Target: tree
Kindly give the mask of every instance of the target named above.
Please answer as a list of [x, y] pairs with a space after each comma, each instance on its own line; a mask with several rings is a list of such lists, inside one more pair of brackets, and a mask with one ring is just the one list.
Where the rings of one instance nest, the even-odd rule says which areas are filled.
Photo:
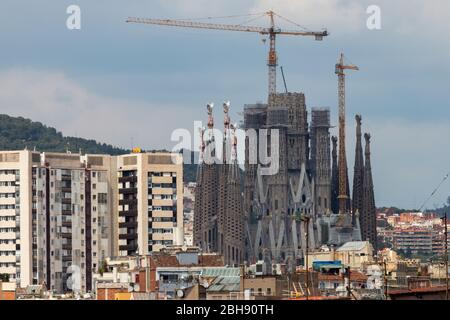
[[102, 277], [103, 275], [103, 273], [107, 271], [108, 267], [106, 260], [102, 260], [102, 261], [99, 267], [98, 272]]

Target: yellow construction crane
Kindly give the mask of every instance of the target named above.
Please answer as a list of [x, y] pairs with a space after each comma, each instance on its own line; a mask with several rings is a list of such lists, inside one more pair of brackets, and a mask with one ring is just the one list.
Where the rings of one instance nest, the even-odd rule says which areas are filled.
[[338, 169], [339, 175], [339, 193], [338, 197], [339, 201], [339, 213], [347, 213], [350, 209], [347, 205], [349, 201], [348, 188], [348, 178], [346, 154], [345, 141], [345, 75], [344, 70], [353, 70], [357, 71], [360, 69], [356, 66], [351, 64], [347, 65], [344, 62], [344, 56], [342, 53], [339, 60], [335, 67], [335, 72], [338, 76], [338, 85], [339, 107], [339, 165]]
[[[276, 36], [279, 35], [306, 36], [312, 36], [319, 41], [329, 34], [326, 29], [322, 31], [310, 31], [303, 27], [279, 15], [272, 11], [269, 11], [264, 13], [235, 16], [229, 16], [229, 18], [236, 17], [258, 16], [250, 21], [252, 21], [263, 16], [268, 16], [270, 20], [270, 27], [249, 26], [242, 24], [235, 25], [227, 24], [206, 23], [200, 22], [181, 20], [159, 19], [151, 19], [130, 17], [125, 21], [129, 23], [136, 23], [160, 25], [193, 28], [233, 31], [248, 32], [258, 33], [262, 35], [269, 36], [270, 42], [268, 58], [269, 76], [269, 93], [276, 93], [276, 70], [277, 64], [276, 41]], [[282, 30], [275, 25], [275, 16], [304, 29], [301, 31], [296, 30], [292, 31], [286, 30]], [[216, 17], [219, 18], [226, 18], [224, 17]]]

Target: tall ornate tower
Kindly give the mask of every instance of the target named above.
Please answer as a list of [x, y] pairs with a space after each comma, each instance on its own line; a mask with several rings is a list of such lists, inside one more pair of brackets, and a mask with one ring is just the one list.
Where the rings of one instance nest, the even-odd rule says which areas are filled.
[[354, 170], [353, 185], [353, 189], [352, 202], [353, 216], [354, 218], [357, 211], [361, 215], [362, 211], [363, 199], [363, 185], [364, 167], [364, 163], [362, 146], [361, 137], [362, 137], [361, 130], [361, 121], [362, 119], [360, 115], [355, 115], [356, 125], [356, 138], [355, 157]]
[[329, 109], [323, 108], [312, 108], [311, 135], [311, 173], [314, 178], [315, 184], [315, 210], [317, 214], [325, 214], [331, 210], [331, 172], [330, 135], [329, 131], [330, 125], [330, 113]]
[[230, 106], [229, 101], [223, 104], [224, 118], [223, 163], [219, 165], [218, 213], [217, 211], [218, 231], [218, 252], [222, 254], [226, 264], [238, 264], [244, 261], [244, 223], [243, 198], [241, 192], [241, 186], [240, 171], [237, 159], [237, 139], [235, 131], [237, 127], [230, 123], [229, 110]]
[[[213, 108], [213, 104], [207, 104], [208, 116], [208, 133], [201, 129], [201, 145], [200, 162], [197, 171], [197, 183], [195, 193], [194, 220], [194, 244], [198, 246], [206, 252], [213, 252], [218, 250], [218, 234], [217, 223], [218, 197], [218, 167], [215, 158], [215, 140], [211, 130], [214, 128], [214, 121], [212, 113]], [[205, 141], [205, 135], [207, 136]]]
[[207, 252], [217, 252], [223, 255], [226, 264], [240, 264], [244, 258], [244, 226], [245, 222], [241, 189], [240, 169], [237, 160], [237, 140], [235, 132], [236, 127], [232, 125], [228, 114], [230, 105], [227, 101], [223, 106], [224, 116], [224, 136], [222, 154], [222, 161], [218, 161], [215, 154], [215, 139], [211, 132], [214, 127], [214, 120], [212, 114], [212, 104], [208, 104], [208, 133], [201, 129], [202, 142], [200, 156], [201, 161], [198, 167], [197, 178], [197, 185], [195, 193], [194, 228], [194, 243]]
[[[245, 165], [244, 188], [244, 209], [247, 219], [251, 218], [251, 213], [253, 212], [252, 201], [255, 190], [255, 183], [257, 175], [259, 147], [258, 140], [260, 130], [264, 128], [266, 124], [267, 110], [267, 104], [258, 103], [256, 104], [248, 104], [244, 106], [244, 128], [247, 133], [245, 140]], [[252, 157], [256, 157], [254, 158], [250, 159]]]
[[339, 211], [339, 205], [338, 201], [339, 189], [338, 171], [337, 154], [337, 137], [333, 136], [332, 139], [332, 170], [331, 191], [331, 211], [336, 215]]
[[364, 135], [365, 139], [365, 164], [364, 168], [363, 189], [363, 203], [361, 217], [362, 240], [367, 240], [371, 243], [374, 248], [375, 252], [377, 251], [377, 241], [376, 218], [376, 209], [374, 195], [374, 189], [372, 177], [370, 155], [371, 157], [370, 148], [370, 134], [367, 133]]

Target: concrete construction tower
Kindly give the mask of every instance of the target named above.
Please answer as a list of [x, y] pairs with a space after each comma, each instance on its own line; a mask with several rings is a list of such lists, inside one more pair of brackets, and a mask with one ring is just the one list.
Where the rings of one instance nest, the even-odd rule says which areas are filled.
[[330, 137], [329, 129], [330, 127], [330, 113], [329, 109], [321, 108], [312, 108], [311, 127], [311, 174], [315, 179], [315, 196], [316, 194], [315, 211], [318, 214], [325, 214], [331, 211], [331, 172]]
[[363, 152], [361, 138], [362, 137], [361, 130], [361, 121], [362, 119], [360, 115], [355, 115], [356, 125], [356, 136], [355, 159], [354, 168], [353, 185], [352, 206], [353, 218], [355, 215], [357, 211], [361, 217], [363, 201], [363, 187], [364, 165]]
[[370, 148], [370, 134], [366, 133], [364, 136], [365, 140], [365, 163], [364, 167], [363, 190], [363, 203], [362, 207], [361, 218], [362, 240], [370, 241], [376, 253], [377, 251], [377, 241], [376, 218], [376, 209], [374, 195], [374, 189], [372, 177], [371, 164], [370, 155], [371, 157]]

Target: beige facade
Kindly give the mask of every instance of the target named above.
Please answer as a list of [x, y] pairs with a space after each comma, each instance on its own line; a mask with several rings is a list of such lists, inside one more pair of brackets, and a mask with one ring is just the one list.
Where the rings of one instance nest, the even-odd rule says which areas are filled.
[[373, 252], [373, 248], [369, 241], [355, 241], [353, 242], [349, 242], [343, 245], [336, 250], [332, 250], [328, 249], [327, 250], [308, 252], [308, 267], [312, 268], [314, 261], [335, 261], [340, 260], [344, 265], [352, 268], [353, 269], [361, 269], [366, 265], [374, 261]]
[[183, 245], [183, 171], [181, 155], [165, 153], [139, 153], [121, 156], [117, 157], [118, 191], [119, 198], [118, 213], [118, 255], [122, 256], [139, 254], [145, 255], [153, 251], [158, 251], [166, 245]]

